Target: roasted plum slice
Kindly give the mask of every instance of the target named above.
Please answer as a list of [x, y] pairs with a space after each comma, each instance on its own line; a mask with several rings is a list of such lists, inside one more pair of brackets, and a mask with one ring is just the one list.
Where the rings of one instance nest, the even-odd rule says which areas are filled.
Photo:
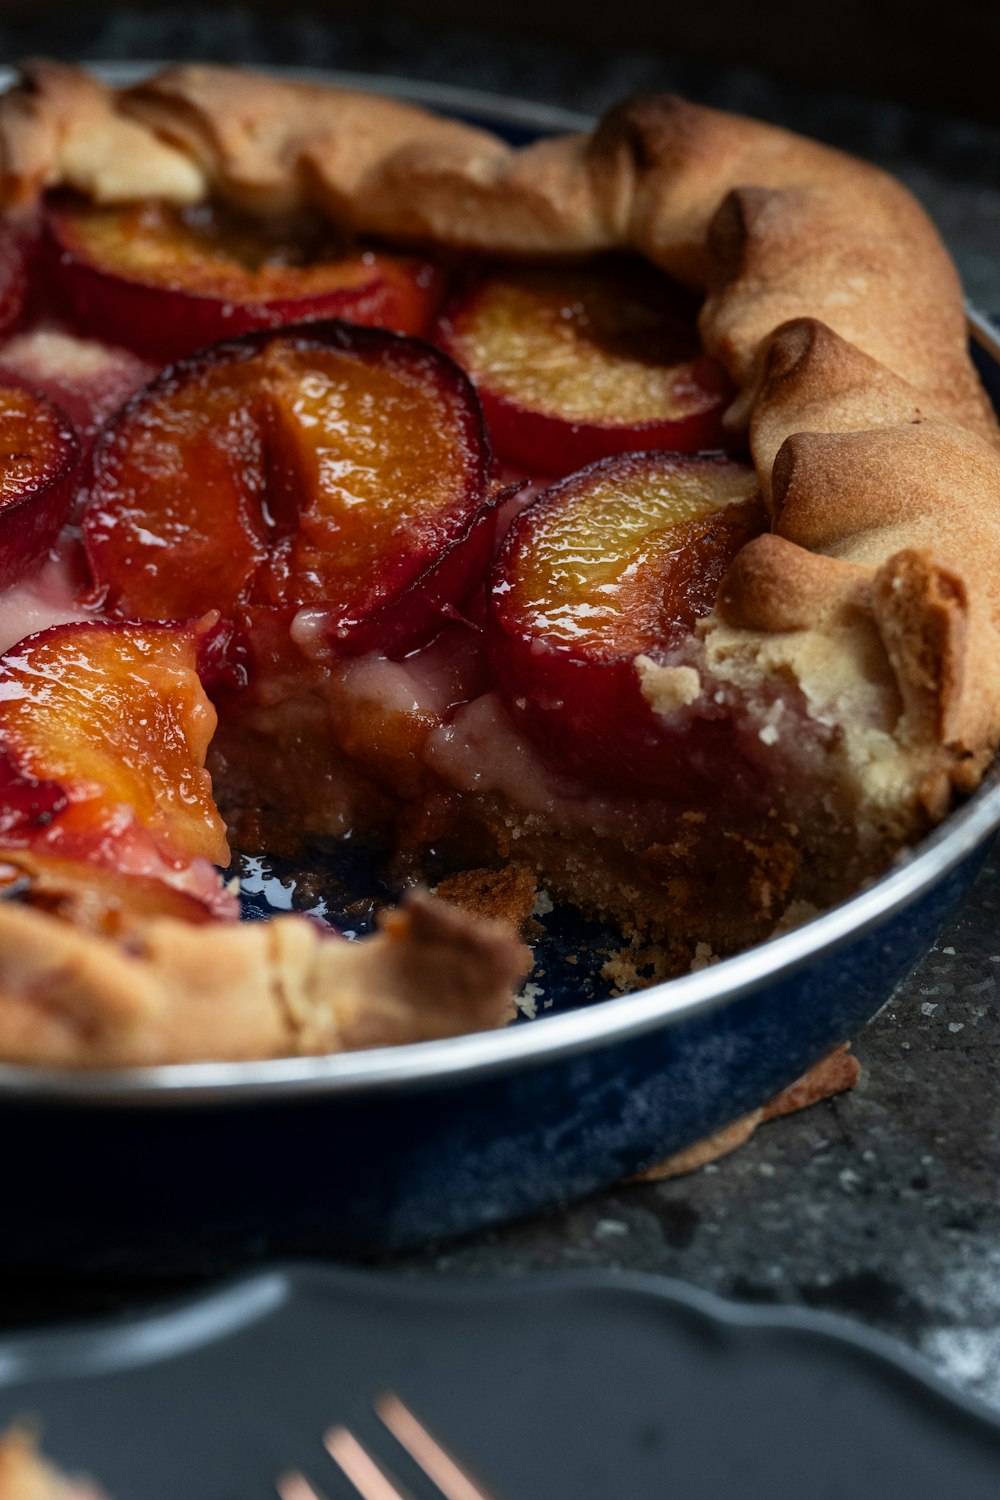
[[435, 339], [467, 371], [477, 388], [498, 458], [530, 473], [561, 476], [604, 457], [644, 448], [690, 452], [723, 446], [722, 415], [732, 393], [722, 367], [699, 352], [695, 301], [645, 264], [611, 259], [579, 266], [509, 267], [486, 272], [458, 293], [436, 326]]
[[382, 250], [352, 248], [336, 243], [330, 228], [287, 224], [272, 228], [211, 205], [180, 209], [159, 202], [107, 207], [72, 199], [53, 202], [47, 210], [47, 228], [56, 294], [76, 328], [162, 363], [247, 331], [321, 319], [338, 318], [413, 335], [427, 333], [441, 299], [442, 271], [426, 260]]
[[691, 796], [690, 776], [683, 763], [689, 751], [706, 752], [718, 731], [707, 724], [683, 748], [643, 699], [636, 659], [647, 655], [661, 662], [686, 639], [698, 619], [712, 608], [718, 587], [734, 556], [766, 523], [752, 467], [712, 455], [688, 456], [653, 452], [604, 460], [546, 490], [515, 522], [493, 571], [491, 653], [499, 687], [511, 713], [554, 768], [605, 788]]
[[158, 373], [158, 366], [142, 360], [128, 349], [74, 336], [63, 329], [41, 325], [17, 334], [0, 348], [0, 381], [16, 382], [47, 398], [65, 413], [86, 448], [105, 421]]
[[166, 909], [175, 909], [177, 892], [219, 916], [235, 916], [235, 905], [212, 865], [228, 862], [228, 845], [203, 764], [217, 717], [199, 678], [216, 629], [211, 618], [201, 624], [135, 625], [88, 622], [57, 626], [28, 637], [0, 657], [0, 858], [17, 866], [22, 855], [47, 870], [86, 867], [140, 880], [146, 893], [158, 883], [168, 888]]
[[[427, 581], [441, 593], [441, 565], [448, 558], [447, 589], [455, 606], [478, 580], [471, 563], [483, 548], [478, 521], [487, 501], [489, 455], [476, 395], [458, 367], [431, 347], [378, 330], [333, 323], [246, 335], [176, 364], [133, 400], [106, 429], [95, 450], [83, 527], [88, 560], [107, 609], [122, 617], [180, 620], [217, 607], [230, 620], [248, 611], [283, 610], [307, 655], [368, 649], [371, 622], [389, 613], [397, 644], [404, 646], [409, 631], [426, 628]], [[463, 542], [469, 550], [469, 567], [451, 555]]]
[[10, 587], [31, 572], [53, 542], [62, 525], [69, 506], [78, 453], [78, 443], [64, 415], [46, 399], [16, 384], [0, 384], [0, 588]]

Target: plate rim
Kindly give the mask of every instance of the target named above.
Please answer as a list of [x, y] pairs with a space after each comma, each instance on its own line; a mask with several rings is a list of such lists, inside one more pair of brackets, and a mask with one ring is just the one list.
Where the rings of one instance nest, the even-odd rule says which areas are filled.
[[531, 1269], [501, 1276], [413, 1275], [406, 1272], [289, 1260], [235, 1276], [152, 1308], [0, 1334], [0, 1396], [22, 1385], [51, 1380], [68, 1382], [136, 1369], [189, 1354], [280, 1313], [296, 1296], [373, 1297], [380, 1300], [448, 1307], [479, 1302], [501, 1303], [556, 1296], [609, 1298], [614, 1302], [652, 1302], [744, 1341], [769, 1337], [817, 1340], [877, 1366], [881, 1374], [903, 1380], [909, 1393], [938, 1402], [949, 1416], [967, 1420], [1000, 1446], [1000, 1409], [949, 1380], [924, 1355], [894, 1336], [841, 1314], [789, 1304], [745, 1303], [656, 1272], [594, 1268]]

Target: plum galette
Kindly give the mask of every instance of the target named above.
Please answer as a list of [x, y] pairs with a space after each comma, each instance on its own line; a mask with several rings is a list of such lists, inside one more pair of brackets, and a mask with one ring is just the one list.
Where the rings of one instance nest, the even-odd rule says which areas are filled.
[[230, 854], [350, 837], [382, 848], [403, 885], [427, 872], [427, 851], [459, 870], [523, 869], [565, 900], [655, 946], [680, 971], [703, 943], [722, 954], [856, 890], [978, 782], [1000, 734], [1000, 434], [968, 360], [960, 285], [932, 225], [903, 187], [874, 168], [776, 129], [658, 96], [614, 107], [592, 132], [513, 149], [491, 133], [397, 102], [211, 67], [183, 66], [117, 92], [70, 67], [34, 62], [0, 103], [0, 583], [0, 1055], [13, 1060], [99, 1065], [324, 1051], [501, 1025], [527, 957], [509, 931], [418, 893], [371, 940], [348, 944], [301, 917], [239, 925], [235, 895], [219, 874]]

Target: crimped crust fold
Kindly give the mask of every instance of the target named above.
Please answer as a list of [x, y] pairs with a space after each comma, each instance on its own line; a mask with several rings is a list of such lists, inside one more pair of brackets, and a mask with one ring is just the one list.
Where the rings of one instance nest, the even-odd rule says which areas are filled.
[[0, 905], [0, 1058], [37, 1064], [93, 1067], [132, 1066], [218, 1059], [236, 1060], [348, 1050], [435, 1038], [499, 1026], [512, 1016], [512, 991], [528, 971], [529, 953], [504, 927], [474, 917], [424, 895], [414, 894], [403, 907], [384, 916], [378, 935], [351, 943], [327, 934], [305, 918], [282, 917], [268, 923], [194, 925], [164, 917], [138, 925], [120, 946], [43, 913], [13, 904]]

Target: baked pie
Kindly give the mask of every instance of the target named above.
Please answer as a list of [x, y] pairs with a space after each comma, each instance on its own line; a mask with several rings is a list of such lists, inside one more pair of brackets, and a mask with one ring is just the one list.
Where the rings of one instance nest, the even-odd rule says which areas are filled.
[[[774, 128], [659, 96], [614, 107], [592, 132], [513, 148], [488, 132], [398, 102], [207, 66], [183, 66], [119, 91], [63, 65], [32, 62], [0, 104], [0, 434], [0, 648], [0, 1056], [81, 1066], [263, 1056], [417, 1039], [503, 1024], [527, 958], [507, 928], [418, 892], [364, 942], [346, 943], [299, 916], [239, 925], [236, 896], [219, 874], [231, 850], [296, 852], [305, 839], [366, 839], [383, 851], [404, 886], [443, 862], [457, 871], [516, 871], [658, 951], [662, 970], [747, 944], [856, 890], [979, 782], [1000, 735], [1000, 432], [967, 356], [961, 288], [933, 226], [902, 186], [872, 167]], [[453, 896], [490, 881], [489, 874], [441, 882]]]

